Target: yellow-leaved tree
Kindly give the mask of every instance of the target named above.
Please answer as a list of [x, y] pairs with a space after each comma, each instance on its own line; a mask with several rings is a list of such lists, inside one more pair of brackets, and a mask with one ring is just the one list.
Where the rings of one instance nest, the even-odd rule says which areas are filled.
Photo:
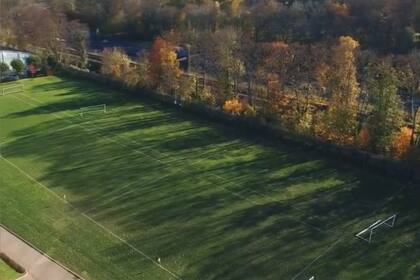
[[391, 149], [395, 157], [400, 158], [405, 155], [408, 151], [410, 147], [411, 136], [412, 134], [412, 129], [407, 127], [402, 127], [398, 133], [394, 136]]
[[115, 49], [105, 49], [102, 53], [102, 64], [101, 71], [103, 74], [108, 75], [120, 80], [123, 80], [125, 75], [130, 71], [130, 64], [131, 62], [128, 56], [122, 51], [118, 49], [114, 48]]
[[324, 126], [322, 130], [322, 136], [329, 140], [342, 144], [348, 144], [353, 143], [354, 139], [357, 134], [357, 102], [360, 92], [360, 88], [357, 79], [357, 71], [355, 63], [355, 54], [360, 44], [350, 36], [344, 36], [339, 38], [337, 46], [333, 46], [330, 64], [323, 77], [326, 79], [325, 83], [329, 104], [325, 117]]

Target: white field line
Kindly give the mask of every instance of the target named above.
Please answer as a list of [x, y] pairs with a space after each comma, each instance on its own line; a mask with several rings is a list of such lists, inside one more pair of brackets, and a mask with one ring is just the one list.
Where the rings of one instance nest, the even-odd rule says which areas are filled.
[[319, 255], [307, 265], [297, 274], [290, 280], [295, 280], [310, 267], [316, 262], [320, 259], [325, 256], [340, 242], [345, 238], [343, 237], [341, 237], [341, 238], [337, 240], [326, 249], [326, 251]]
[[[124, 148], [129, 149], [133, 152], [148, 157], [165, 166], [170, 167], [166, 162], [137, 149], [131, 147], [116, 140], [112, 139], [108, 137], [102, 133], [86, 127], [80, 124], [75, 124], [80, 127], [84, 130], [91, 133], [102, 136], [103, 138], [120, 146]], [[232, 195], [250, 203], [257, 206], [262, 206], [263, 204], [257, 201], [251, 199], [237, 192], [231, 190], [225, 187], [216, 184], [216, 188], [224, 190]], [[282, 216], [288, 217], [298, 223], [316, 230], [319, 232], [328, 232], [328, 231], [302, 221], [290, 215], [284, 214]], [[114, 134], [115, 137], [138, 144], [138, 142], [131, 140], [126, 140], [128, 139]], [[211, 174], [211, 176], [220, 180], [226, 180], [226, 179], [216, 174]], [[25, 100], [15, 97], [20, 100], [32, 106], [37, 104], [30, 103]], [[179, 171], [185, 174], [189, 175], [190, 174], [183, 169], [178, 167]], [[59, 115], [55, 113], [49, 113], [60, 119], [65, 119]], [[62, 113], [72, 117], [69, 113], [64, 112]], [[41, 105], [44, 104], [37, 100], [36, 102]], [[26, 97], [26, 94], [19, 94], [22, 95]]]
[[[124, 239], [117, 235], [113, 232], [89, 216], [84, 213], [79, 213], [83, 216], [112, 236], [141, 255], [166, 272], [176, 279], [183, 279], [156, 261], [145, 253], [134, 246]], [[27, 173], [22, 169], [9, 160], [1, 156], [0, 158], [13, 167], [26, 177], [37, 184], [64, 203], [68, 204], [71, 208], [76, 210], [78, 209], [55, 192], [42, 183]]]
[[[307, 265], [304, 269], [306, 269], [310, 267], [322, 257], [329, 253], [339, 242], [345, 238], [344, 236], [338, 240], [329, 247], [327, 251], [323, 254], [314, 259], [311, 263]], [[136, 149], [131, 148], [115, 140], [109, 139], [111, 141], [116, 143], [121, 146], [128, 148], [137, 153], [140, 153], [153, 159], [164, 165], [168, 165], [162, 161], [143, 152]], [[239, 194], [224, 187], [216, 185], [218, 188], [223, 189], [229, 192], [233, 195], [250, 202], [255, 205], [262, 205], [262, 204], [252, 200]], [[321, 232], [327, 232], [327, 231], [306, 223], [295, 218], [289, 215], [284, 215], [291, 217], [293, 220], [311, 228], [313, 228]], [[393, 199], [396, 195], [404, 190], [408, 186], [404, 186], [399, 190], [384, 203], [379, 207], [382, 208]], [[213, 176], [220, 179], [224, 180], [226, 179], [216, 174], [210, 174]], [[89, 131], [89, 129], [84, 128], [81, 124], [80, 126], [85, 130]], [[39, 104], [44, 104], [37, 100], [35, 101]], [[379, 209], [373, 213], [375, 213], [381, 209]], [[265, 196], [264, 193], [260, 195]], [[185, 173], [181, 168], [180, 170]], [[136, 143], [136, 141], [131, 141]], [[104, 134], [99, 133], [100, 135]], [[299, 276], [296, 276], [294, 279]], [[25, 96], [27, 95], [21, 94]], [[68, 115], [70, 114], [65, 113]]]
[[[340, 242], [345, 239], [345, 235], [332, 244], [328, 248], [323, 254], [321, 254], [308, 264], [304, 269], [305, 270], [310, 267], [320, 259], [326, 255]], [[138, 150], [134, 149], [115, 140], [110, 140], [116, 143], [121, 146], [128, 148], [135, 152], [151, 158], [155, 160], [163, 165], [171, 167], [167, 163], [155, 157]], [[239, 193], [230, 190], [224, 187], [217, 185], [217, 187], [226, 191], [230, 193], [235, 196], [247, 201], [255, 205], [263, 205], [263, 204], [244, 196]], [[301, 224], [314, 229], [320, 232], [330, 232], [330, 230], [322, 229], [297, 219], [290, 215], [283, 214], [284, 216], [288, 216], [293, 220]], [[404, 190], [408, 186], [404, 186], [396, 192], [383, 203], [380, 206], [374, 213], [378, 212], [381, 209], [393, 199], [396, 195]], [[119, 138], [121, 138], [134, 144], [139, 145], [137, 141], [124, 138], [117, 135], [113, 135]], [[212, 174], [210, 175], [221, 180], [226, 180], [228, 179], [216, 174]], [[253, 192], [265, 198], [270, 198], [270, 197], [257, 191]], [[291, 279], [295, 280], [303, 271], [298, 274], [298, 275]], [[186, 173], [183, 169], [179, 169], [181, 172]], [[299, 210], [292, 205], [291, 207], [295, 209]], [[105, 136], [99, 132], [97, 133], [103, 136]], [[374, 214], [371, 215], [373, 218]], [[339, 233], [334, 231], [332, 232]], [[188, 165], [194, 165], [193, 164]]]
[[401, 240], [397, 241], [407, 248], [411, 248], [414, 247]]

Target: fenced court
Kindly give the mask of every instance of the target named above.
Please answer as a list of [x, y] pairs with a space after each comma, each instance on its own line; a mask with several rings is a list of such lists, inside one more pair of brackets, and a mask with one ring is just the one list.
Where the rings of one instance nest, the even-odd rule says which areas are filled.
[[[84, 82], [49, 77], [25, 81], [25, 91], [0, 98], [1, 151], [0, 170], [5, 181], [0, 187], [0, 203], [7, 205], [0, 214], [1, 222], [41, 249], [52, 252], [52, 256], [88, 279], [312, 279], [416, 279], [420, 263], [419, 214], [416, 205], [419, 190], [386, 177], [330, 160], [302, 148], [272, 142], [202, 120], [152, 101], [130, 99], [119, 92], [115, 92]], [[394, 213], [399, 215], [392, 228], [376, 231], [370, 244], [354, 236], [377, 220], [384, 220]], [[81, 108], [95, 107], [95, 114], [81, 118]], [[96, 110], [98, 104], [106, 104], [106, 110]]]

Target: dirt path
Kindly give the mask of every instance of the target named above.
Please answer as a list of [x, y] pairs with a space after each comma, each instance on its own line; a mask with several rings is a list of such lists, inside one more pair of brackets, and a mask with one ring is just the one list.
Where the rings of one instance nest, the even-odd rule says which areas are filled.
[[0, 224], [0, 252], [5, 254], [17, 263], [26, 269], [28, 274], [19, 280], [70, 280], [83, 279], [57, 262], [28, 243]]

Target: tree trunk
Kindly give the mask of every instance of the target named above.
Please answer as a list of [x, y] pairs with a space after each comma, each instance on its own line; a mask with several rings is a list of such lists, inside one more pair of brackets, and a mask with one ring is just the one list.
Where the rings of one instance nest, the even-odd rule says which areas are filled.
[[416, 121], [419, 109], [420, 108], [415, 108], [414, 99], [414, 91], [415, 93], [414, 89], [411, 93], [411, 102], [412, 120], [412, 124], [413, 128], [411, 137], [410, 141], [411, 145], [414, 145], [415, 143], [415, 137], [417, 121]]

